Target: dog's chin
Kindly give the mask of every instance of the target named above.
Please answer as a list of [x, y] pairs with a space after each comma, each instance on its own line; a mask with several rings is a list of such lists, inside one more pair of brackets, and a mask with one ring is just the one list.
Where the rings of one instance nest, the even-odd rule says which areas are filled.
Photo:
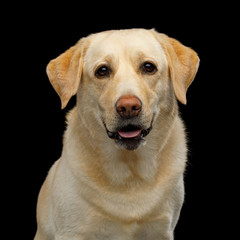
[[144, 138], [139, 136], [140, 137], [128, 139], [128, 138], [115, 139], [115, 143], [116, 143], [118, 147], [123, 148], [125, 148], [127, 150], [136, 150], [141, 144], [145, 142], [145, 139]]
[[141, 145], [145, 142], [145, 138], [150, 132], [152, 128], [152, 123], [149, 128], [145, 129], [144, 129], [139, 126], [134, 125], [130, 124], [125, 126], [125, 127], [120, 128], [114, 132], [109, 131], [104, 123], [108, 137], [114, 140], [115, 140], [116, 145], [121, 148], [124, 148], [128, 150], [135, 150]]

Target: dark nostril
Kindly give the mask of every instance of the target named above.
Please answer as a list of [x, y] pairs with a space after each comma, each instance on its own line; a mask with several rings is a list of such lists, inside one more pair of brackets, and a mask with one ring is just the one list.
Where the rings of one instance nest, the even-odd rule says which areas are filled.
[[133, 105], [132, 110], [136, 111], [140, 110], [141, 107], [139, 106], [134, 106]]
[[126, 108], [124, 107], [120, 107], [116, 110], [119, 112], [125, 112], [126, 110]]

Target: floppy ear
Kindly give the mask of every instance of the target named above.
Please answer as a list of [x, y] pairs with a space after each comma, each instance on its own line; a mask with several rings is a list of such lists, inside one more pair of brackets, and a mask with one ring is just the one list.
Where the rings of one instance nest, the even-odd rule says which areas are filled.
[[50, 81], [53, 87], [59, 96], [61, 100], [61, 109], [65, 108], [65, 107], [72, 96], [76, 94], [79, 87], [82, 72], [83, 60], [83, 38], [78, 43], [56, 58], [50, 61], [47, 67], [47, 74]]
[[182, 104], [186, 104], [187, 100], [186, 99], [186, 94], [187, 90], [194, 78], [197, 72], [200, 60], [196, 52], [190, 48], [185, 46], [175, 39], [171, 38], [164, 34], [157, 33], [156, 31], [152, 31], [157, 38], [164, 50], [169, 66], [170, 71], [170, 75], [172, 82], [175, 94], [177, 98]]

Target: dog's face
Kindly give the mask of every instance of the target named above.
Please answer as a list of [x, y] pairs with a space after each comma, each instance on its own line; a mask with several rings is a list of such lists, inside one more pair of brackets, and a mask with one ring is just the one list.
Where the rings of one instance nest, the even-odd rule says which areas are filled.
[[81, 40], [74, 46], [54, 60], [52, 60], [48, 66], [48, 75], [52, 84], [62, 100], [62, 107], [65, 107], [70, 97], [78, 92], [78, 104], [81, 112], [80, 115], [85, 115], [85, 119], [90, 122], [94, 117], [95, 123], [100, 124], [106, 135], [110, 138], [114, 140], [116, 144], [129, 150], [133, 150], [137, 148], [145, 141], [145, 137], [150, 133], [155, 121], [159, 115], [171, 112], [175, 104], [174, 92], [179, 101], [186, 104], [186, 91], [195, 76], [198, 66], [199, 60], [195, 52], [176, 41], [152, 30], [136, 29], [131, 30], [109, 31], [95, 34]]

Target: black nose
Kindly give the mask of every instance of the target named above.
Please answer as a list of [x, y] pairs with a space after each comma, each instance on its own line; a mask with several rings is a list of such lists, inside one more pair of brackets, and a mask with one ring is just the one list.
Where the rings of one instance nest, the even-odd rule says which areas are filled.
[[133, 117], [138, 116], [141, 111], [142, 107], [141, 101], [135, 96], [129, 95], [125, 95], [118, 99], [118, 100], [116, 103], [116, 110], [121, 117], [125, 118], [129, 118]]

